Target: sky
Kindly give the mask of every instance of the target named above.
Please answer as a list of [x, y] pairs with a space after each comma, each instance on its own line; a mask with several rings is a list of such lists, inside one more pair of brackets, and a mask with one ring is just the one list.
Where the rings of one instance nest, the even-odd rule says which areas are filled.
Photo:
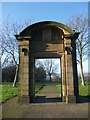
[[37, 2], [20, 2], [16, 3], [12, 2], [7, 3], [3, 2], [2, 5], [2, 15], [3, 21], [8, 18], [7, 17], [8, 15], [10, 16], [10, 20], [12, 21], [16, 21], [23, 22], [25, 19], [29, 19], [33, 22], [43, 21], [47, 20], [51, 20], [63, 23], [65, 23], [71, 16], [76, 15], [80, 13], [83, 14], [87, 14], [88, 12], [88, 5], [87, 1], [85, 4], [85, 2], [79, 3], [74, 2], [73, 4], [73, 2], [69, 3], [63, 2], [65, 3], [61, 2], [43, 2], [45, 3]]
[[[9, 15], [9, 19], [11, 23], [15, 21], [17, 21], [19, 23], [23, 22], [27, 19], [31, 21], [31, 23], [34, 23], [42, 21], [55, 21], [65, 24], [69, 18], [70, 19], [73, 16], [79, 14], [83, 14], [88, 15], [88, 2], [2, 2], [2, 25], [8, 17]], [[87, 72], [88, 70], [88, 61], [85, 61], [83, 64], [84, 68], [84, 72]], [[78, 72], [80, 71], [78, 65]]]

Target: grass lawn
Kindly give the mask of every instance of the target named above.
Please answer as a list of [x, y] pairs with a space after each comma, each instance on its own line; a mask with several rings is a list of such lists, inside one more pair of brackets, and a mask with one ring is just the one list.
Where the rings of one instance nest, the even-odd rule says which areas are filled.
[[43, 84], [39, 83], [35, 83], [35, 93], [39, 92], [43, 87]]
[[90, 90], [89, 92], [90, 87], [90, 83], [86, 82], [85, 86], [83, 86], [82, 87], [81, 82], [79, 82], [79, 95], [82, 96], [90, 96]]
[[[1, 86], [0, 84], [0, 92], [2, 89], [2, 94], [0, 94], [0, 103], [3, 102], [4, 102], [9, 99], [13, 97], [18, 95], [18, 89], [17, 85], [14, 89], [12, 85], [14, 84], [9, 82], [4, 82], [4, 84], [3, 82]], [[36, 82], [35, 87], [35, 92], [36, 94], [39, 90], [40, 92], [41, 87], [42, 88], [41, 84], [37, 84]]]
[[[87, 89], [90, 88], [90, 83], [86, 82], [85, 86], [82, 86], [80, 80], [79, 83], [79, 96], [90, 96], [90, 91]], [[57, 85], [56, 86], [57, 92], [61, 92], [61, 85], [59, 84]]]
[[8, 82], [10, 83], [6, 82], [4, 84], [3, 82], [1, 86], [0, 84], [0, 89], [2, 89], [2, 100], [1, 98], [1, 94], [0, 97], [0, 103], [3, 102], [8, 99], [12, 97], [17, 96], [18, 92], [18, 87], [16, 85], [16, 88], [14, 88], [12, 87], [12, 83]]
[[[18, 89], [17, 85], [14, 89], [12, 86], [13, 83], [7, 82], [5, 84], [5, 82], [1, 85], [0, 86], [0, 92], [2, 87], [2, 96], [0, 93], [0, 103], [3, 102], [4, 102], [9, 99], [13, 97], [18, 95]], [[36, 83], [35, 81], [35, 93], [39, 92], [43, 87], [43, 85], [50, 84], [48, 85], [52, 84], [50, 85], [56, 85], [56, 89], [57, 93], [61, 93], [61, 84], [57, 82], [50, 82], [46, 81], [48, 82], [43, 81], [45, 82], [40, 82]], [[79, 83], [79, 95], [82, 96], [90, 96], [90, 93], [88, 89], [90, 87], [90, 83], [88, 84], [87, 82], [85, 86], [82, 86], [80, 82]]]
[[56, 87], [57, 93], [61, 93], [61, 84], [57, 84]]

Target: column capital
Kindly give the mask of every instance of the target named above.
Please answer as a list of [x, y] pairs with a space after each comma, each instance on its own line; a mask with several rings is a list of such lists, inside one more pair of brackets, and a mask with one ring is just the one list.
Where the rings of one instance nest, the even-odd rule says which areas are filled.
[[81, 32], [76, 32], [73, 34], [64, 34], [64, 38], [70, 39], [74, 38], [76, 40], [78, 37], [80, 33]]
[[23, 41], [23, 39], [26, 40], [30, 40], [31, 38], [31, 36], [25, 36], [15, 35], [16, 39], [19, 41]]

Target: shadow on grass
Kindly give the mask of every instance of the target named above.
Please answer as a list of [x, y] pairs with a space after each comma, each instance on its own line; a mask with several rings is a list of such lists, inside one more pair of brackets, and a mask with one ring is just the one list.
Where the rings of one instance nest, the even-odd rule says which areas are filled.
[[46, 86], [44, 84], [42, 85], [41, 86], [37, 91], [34, 92], [37, 93], [42, 89], [44, 88], [42, 87]]

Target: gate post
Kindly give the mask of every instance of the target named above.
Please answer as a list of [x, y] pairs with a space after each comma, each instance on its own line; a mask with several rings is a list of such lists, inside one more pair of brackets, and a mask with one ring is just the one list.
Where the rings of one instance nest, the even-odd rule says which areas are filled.
[[74, 93], [74, 73], [73, 60], [73, 54], [72, 50], [73, 52], [72, 48], [72, 44], [71, 39], [66, 39], [65, 52], [66, 66], [66, 80], [67, 90], [66, 103], [75, 103], [76, 101], [76, 97]]
[[66, 102], [66, 82], [65, 69], [65, 55], [62, 55], [61, 60], [61, 69], [62, 73], [61, 71], [62, 76], [61, 74], [62, 78], [62, 101], [65, 102]]
[[22, 37], [16, 36], [16, 37], [19, 42], [19, 67], [18, 82], [18, 102], [21, 103], [29, 103], [29, 98], [30, 100], [29, 96], [30, 98], [29, 91], [29, 41], [30, 37], [24, 38], [26, 37]]

